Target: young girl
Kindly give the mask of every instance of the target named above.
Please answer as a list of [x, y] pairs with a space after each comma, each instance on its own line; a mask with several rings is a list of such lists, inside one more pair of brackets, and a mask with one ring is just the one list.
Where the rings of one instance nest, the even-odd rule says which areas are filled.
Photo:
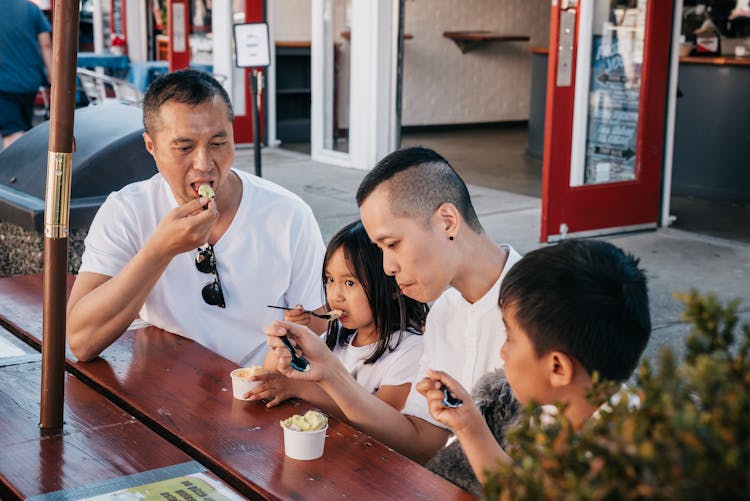
[[[361, 222], [357, 221], [342, 228], [329, 242], [324, 259], [322, 276], [328, 308], [343, 312], [339, 319], [331, 321], [324, 336], [325, 342], [356, 380], [371, 393], [398, 410], [402, 409], [416, 375], [423, 349], [421, 334], [428, 306], [402, 295], [394, 278], [384, 274], [382, 266], [382, 251], [371, 242]], [[269, 408], [291, 397], [301, 398], [339, 417], [344, 417], [332, 400], [316, 383], [292, 380], [275, 372], [256, 377], [264, 382], [248, 394], [253, 400], [268, 399]], [[286, 313], [286, 320], [307, 324], [310, 316], [299, 307]], [[264, 365], [269, 371], [275, 371], [277, 364], [276, 354], [270, 349]]]

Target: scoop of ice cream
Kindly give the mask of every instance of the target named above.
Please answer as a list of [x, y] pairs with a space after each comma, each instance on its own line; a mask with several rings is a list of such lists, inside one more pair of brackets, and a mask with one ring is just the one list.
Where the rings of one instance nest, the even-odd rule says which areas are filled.
[[344, 312], [341, 310], [335, 309], [328, 312], [328, 318], [331, 320], [335, 320], [341, 317], [342, 316]]
[[233, 374], [236, 377], [243, 379], [249, 379], [253, 376], [264, 374], [267, 372], [262, 366], [255, 365], [255, 366], [235, 370]]
[[215, 195], [214, 191], [210, 185], [206, 184], [202, 184], [198, 189], [198, 193], [200, 197], [207, 197], [212, 199], [216, 196]]
[[291, 430], [300, 431], [313, 431], [322, 429], [326, 427], [328, 423], [327, 416], [317, 411], [310, 410], [303, 415], [294, 415], [280, 422], [282, 426]]

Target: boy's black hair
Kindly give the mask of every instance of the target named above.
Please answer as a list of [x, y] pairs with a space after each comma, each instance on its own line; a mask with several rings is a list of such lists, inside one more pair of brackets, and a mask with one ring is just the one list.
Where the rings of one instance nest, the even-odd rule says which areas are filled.
[[[362, 285], [372, 312], [375, 330], [378, 334], [378, 344], [364, 363], [371, 364], [378, 360], [386, 351], [393, 351], [400, 343], [407, 329], [419, 334], [423, 332], [425, 319], [428, 309], [427, 305], [402, 295], [394, 277], [385, 275], [382, 266], [382, 251], [370, 241], [360, 220], [347, 225], [334, 235], [328, 244], [325, 255], [322, 276], [324, 287], [326, 282], [326, 274], [325, 269], [335, 251], [342, 247], [349, 270]], [[332, 349], [338, 344], [343, 346], [356, 331], [345, 328], [337, 322], [330, 322], [325, 343]], [[395, 346], [391, 346], [393, 336], [398, 336]]]
[[216, 96], [220, 96], [226, 104], [229, 121], [233, 121], [234, 116], [230, 99], [226, 91], [214, 77], [207, 73], [198, 70], [186, 69], [166, 74], [159, 77], [150, 84], [143, 99], [143, 119], [144, 127], [149, 134], [154, 134], [157, 129], [159, 110], [166, 102], [172, 101], [193, 106], [201, 104]]
[[643, 271], [638, 268], [639, 260], [610, 243], [592, 240], [565, 240], [557, 245], [541, 248], [526, 254], [508, 273], [502, 283], [499, 299], [500, 308], [513, 308], [516, 321], [529, 337], [538, 357], [554, 350], [575, 357], [591, 375], [596, 370], [603, 379], [623, 382], [629, 378], [649, 340], [651, 326], [646, 278]]
[[444, 203], [451, 203], [456, 207], [470, 228], [477, 233], [483, 232], [470, 198], [468, 190], [464, 182], [444, 157], [429, 148], [417, 146], [395, 151], [380, 160], [374, 168], [364, 177], [357, 191], [356, 199], [359, 207], [383, 182], [390, 181], [388, 186], [391, 212], [397, 216], [418, 216], [426, 224], [435, 211]]

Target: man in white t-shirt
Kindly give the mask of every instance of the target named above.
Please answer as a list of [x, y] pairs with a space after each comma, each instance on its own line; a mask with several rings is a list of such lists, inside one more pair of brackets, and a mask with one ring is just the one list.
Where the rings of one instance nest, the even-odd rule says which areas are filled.
[[159, 173], [149, 180], [134, 183], [108, 196], [91, 225], [81, 266], [68, 303], [67, 339], [72, 352], [80, 361], [92, 360], [116, 340], [137, 317], [148, 323], [196, 341], [240, 365], [262, 364], [266, 349], [262, 327], [281, 315], [265, 305], [310, 305], [322, 311], [323, 300], [319, 277], [324, 251], [320, 230], [309, 207], [299, 197], [272, 183], [232, 168], [234, 159], [233, 114], [228, 95], [214, 78], [203, 72], [184, 70], [158, 78], [149, 88], [143, 101], [145, 146], [155, 160]]
[[[500, 285], [505, 274], [521, 257], [510, 246], [497, 244], [484, 231], [473, 208], [466, 185], [445, 159], [429, 148], [413, 147], [397, 151], [385, 157], [369, 172], [360, 185], [357, 196], [362, 221], [371, 240], [382, 249], [384, 273], [394, 276], [403, 294], [422, 302], [436, 301], [428, 315], [424, 338], [424, 352], [421, 360], [417, 381], [427, 374], [428, 369], [441, 370], [455, 376], [466, 387], [471, 388], [481, 375], [503, 365], [498, 353], [507, 336], [497, 302]], [[277, 322], [266, 329], [271, 345], [279, 356], [279, 368], [286, 376], [316, 381], [332, 397], [352, 424], [415, 461], [425, 462], [447, 442], [451, 432], [430, 416], [426, 399], [412, 388], [403, 411], [399, 413], [364, 391], [317, 337], [304, 327], [284, 322]], [[277, 336], [287, 334], [310, 361], [311, 370], [301, 373], [289, 368], [289, 355]]]

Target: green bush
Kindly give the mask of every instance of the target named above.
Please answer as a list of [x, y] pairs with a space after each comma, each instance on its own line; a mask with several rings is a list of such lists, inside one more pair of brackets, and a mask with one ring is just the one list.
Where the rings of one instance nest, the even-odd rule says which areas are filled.
[[[640, 399], [639, 409], [629, 410], [626, 398], [598, 419], [590, 419], [580, 430], [573, 430], [560, 411], [552, 426], [538, 427], [539, 407], [532, 404], [524, 408], [530, 417], [508, 433], [509, 453], [515, 461], [512, 465], [502, 465], [490, 475], [484, 493], [486, 499], [518, 500], [525, 499], [681, 499], [750, 499], [750, 325], [739, 327], [736, 313], [739, 300], [722, 306], [713, 295], [700, 296], [696, 291], [677, 296], [687, 305], [682, 319], [694, 324], [686, 344], [685, 360], [678, 366], [669, 348], [661, 351], [656, 369], [645, 359], [637, 372], [637, 384], [632, 388]], [[590, 393], [599, 403], [616, 389], [612, 384], [596, 382]]]

